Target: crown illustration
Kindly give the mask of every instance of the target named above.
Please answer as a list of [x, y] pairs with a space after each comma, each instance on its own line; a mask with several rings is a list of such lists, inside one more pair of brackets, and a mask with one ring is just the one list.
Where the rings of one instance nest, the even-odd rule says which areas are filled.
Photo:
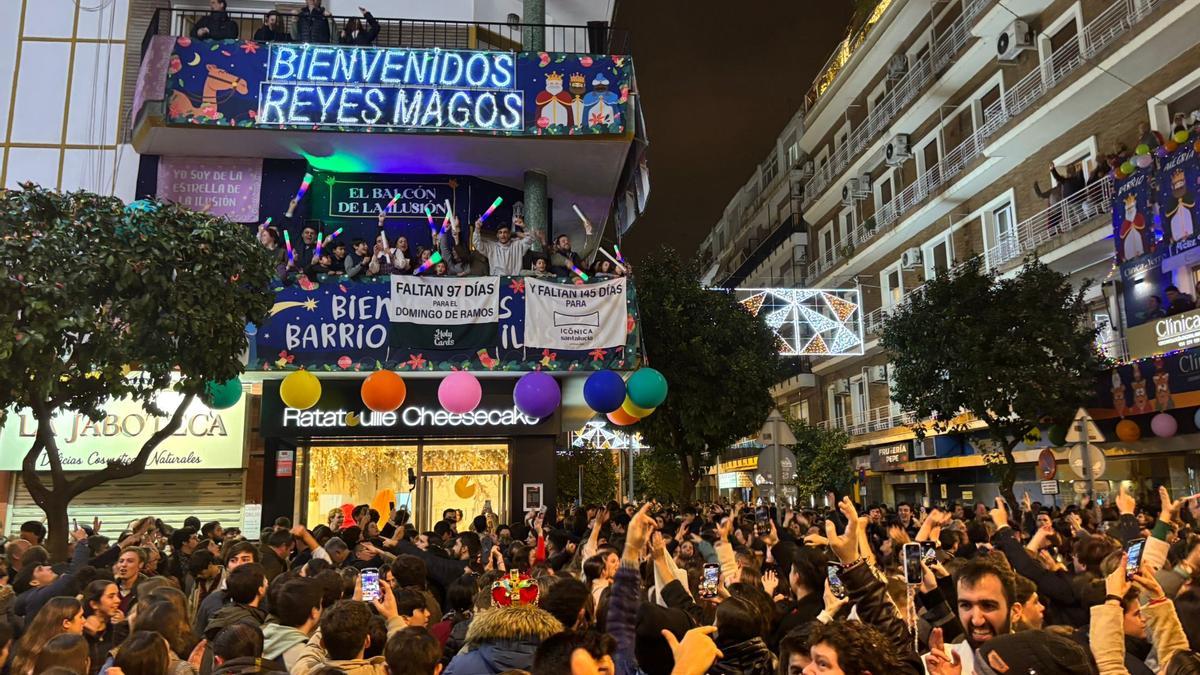
[[530, 577], [515, 570], [511, 570], [508, 576], [504, 577], [493, 583], [491, 591], [493, 600], [496, 606], [531, 605], [536, 606], [538, 601], [539, 588], [534, 580]]
[[561, 83], [562, 79], [562, 75], [556, 72], [551, 72], [546, 75], [546, 81], [547, 83], [555, 81]]
[[579, 87], [585, 86], [586, 79], [584, 75], [580, 73], [576, 73], [569, 76], [569, 85], [572, 87], [581, 86]]
[[1182, 187], [1186, 185], [1186, 176], [1183, 169], [1179, 167], [1172, 175], [1172, 187]]
[[1125, 198], [1125, 204], [1132, 205], [1136, 204], [1136, 195], [1131, 192]]

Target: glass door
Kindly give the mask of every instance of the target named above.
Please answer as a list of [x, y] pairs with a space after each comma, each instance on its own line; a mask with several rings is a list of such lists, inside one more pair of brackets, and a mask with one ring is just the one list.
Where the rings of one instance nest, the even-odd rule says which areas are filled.
[[321, 524], [330, 525], [330, 520], [338, 518], [343, 504], [370, 504], [380, 511], [382, 518], [387, 519], [387, 502], [394, 502], [399, 509], [411, 498], [410, 471], [414, 476], [418, 465], [418, 447], [414, 445], [364, 445], [360, 446], [314, 446], [309, 449], [307, 473], [309, 478], [304, 522], [310, 529]]
[[430, 527], [443, 517], [443, 513], [448, 509], [460, 510], [464, 521], [459, 527], [460, 532], [487, 507], [497, 514], [501, 522], [509, 522], [508, 497], [509, 448], [507, 442], [470, 441], [423, 444], [421, 451], [421, 522], [424, 527]]

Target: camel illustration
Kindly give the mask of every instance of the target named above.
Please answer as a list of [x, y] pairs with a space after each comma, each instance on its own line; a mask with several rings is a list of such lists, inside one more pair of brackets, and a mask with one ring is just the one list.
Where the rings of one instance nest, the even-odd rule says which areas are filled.
[[199, 116], [203, 116], [213, 119], [223, 119], [223, 114], [218, 111], [218, 104], [229, 99], [232, 93], [218, 101], [217, 92], [232, 90], [239, 94], [244, 95], [248, 93], [248, 86], [246, 80], [236, 76], [212, 64], [207, 64], [207, 74], [199, 107], [195, 105], [195, 100], [192, 95], [178, 90], [173, 92], [169, 104], [169, 114], [171, 118]]

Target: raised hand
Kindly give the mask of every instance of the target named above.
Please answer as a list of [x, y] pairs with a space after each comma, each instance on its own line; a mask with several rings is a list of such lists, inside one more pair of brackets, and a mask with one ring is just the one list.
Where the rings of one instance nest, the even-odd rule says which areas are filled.
[[775, 570], [768, 569], [763, 573], [761, 581], [764, 590], [769, 597], [773, 597], [775, 590], [779, 584], [778, 576]]
[[710, 636], [716, 631], [716, 626], [702, 626], [689, 630], [681, 643], [670, 630], [661, 631], [673, 654], [674, 665], [670, 675], [704, 675], [717, 659], [723, 658], [723, 654]]
[[1136, 508], [1136, 501], [1134, 497], [1128, 493], [1127, 489], [1123, 481], [1120, 485], [1119, 492], [1115, 500], [1118, 510], [1121, 515], [1133, 515]]
[[1106, 594], [1119, 597], [1124, 597], [1129, 588], [1130, 583], [1126, 578], [1126, 567], [1128, 559], [1128, 555], [1123, 553], [1117, 566], [1105, 579]]
[[930, 651], [924, 658], [929, 675], [962, 675], [962, 665], [956, 652], [946, 652], [942, 628], [934, 628], [931, 632], [929, 640]]
[[857, 561], [858, 555], [858, 539], [857, 535], [858, 519], [856, 509], [848, 497], [844, 497], [839, 504], [839, 509], [847, 519], [847, 526], [841, 534], [837, 533], [836, 528], [832, 520], [827, 520], [825, 524], [826, 530], [826, 537], [830, 547], [844, 565]]
[[996, 507], [990, 510], [989, 514], [998, 529], [1009, 525], [1008, 513], [1005, 507], [1005, 503], [1003, 497], [996, 497], [995, 500]]

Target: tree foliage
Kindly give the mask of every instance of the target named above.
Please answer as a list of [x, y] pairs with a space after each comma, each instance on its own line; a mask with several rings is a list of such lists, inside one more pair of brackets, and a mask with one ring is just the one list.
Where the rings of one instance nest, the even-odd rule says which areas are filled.
[[616, 497], [617, 487], [617, 464], [614, 451], [586, 446], [582, 447], [570, 446], [556, 454], [557, 493], [561, 502], [573, 502], [578, 499], [579, 493], [580, 476], [582, 476], [583, 504], [603, 504]]
[[[175, 205], [147, 202], [127, 210], [119, 199], [83, 192], [64, 194], [27, 184], [17, 191], [0, 191], [0, 335], [11, 337], [0, 342], [0, 412], [28, 407], [37, 421], [36, 437], [24, 457], [22, 475], [34, 501], [47, 513], [52, 555], [66, 557], [67, 507], [73, 497], [106, 481], [140, 474], [152, 450], [178, 428], [185, 410], [209, 381], [225, 381], [242, 372], [240, 357], [247, 347], [246, 322], [262, 320], [274, 299], [268, 288], [272, 273], [271, 259], [247, 227]], [[107, 401], [124, 397], [140, 403], [149, 414], [171, 417], [139, 450], [130, 464], [112, 464], [95, 471], [65, 473], [51, 420], [55, 410], [66, 409], [100, 420]], [[167, 388], [183, 394], [182, 403], [173, 412], [158, 409], [156, 395]], [[50, 470], [49, 485], [37, 473], [39, 468]]]
[[634, 455], [634, 493], [645, 499], [655, 498], [663, 502], [684, 503], [691, 496], [681, 493], [681, 483], [679, 478], [681, 470], [679, 458], [674, 452], [667, 450], [659, 450], [655, 448], [645, 448]]
[[[935, 432], [966, 431], [973, 418], [985, 423], [990, 443], [984, 448], [986, 460], [1001, 484], [1001, 493], [1013, 503], [1012, 485], [1015, 479], [1014, 447], [1035, 427], [1047, 419], [1065, 421], [1091, 397], [1102, 361], [1094, 346], [1095, 331], [1086, 324], [1085, 288], [1073, 290], [1068, 278], [1033, 258], [1012, 278], [1001, 279], [982, 270], [980, 260], [971, 261], [955, 272], [941, 272], [893, 312], [884, 325], [880, 343], [890, 354], [894, 380], [891, 399], [929, 424]], [[918, 424], [915, 431], [922, 436], [927, 428]]]
[[789, 419], [789, 425], [797, 440], [792, 449], [796, 456], [797, 473], [795, 483], [800, 498], [811, 496], [822, 497], [828, 490], [840, 495], [845, 495], [853, 484], [855, 476], [850, 454], [845, 450], [850, 436], [843, 430], [822, 428], [802, 420]]
[[702, 288], [696, 260], [683, 260], [671, 249], [663, 248], [638, 265], [637, 287], [648, 364], [661, 371], [669, 381], [668, 399], [651, 415], [636, 424], [647, 444], [659, 450], [673, 452], [679, 459], [681, 493], [690, 496], [697, 481], [716, 454], [740, 438], [758, 431], [774, 403], [768, 389], [778, 378], [778, 360], [775, 334], [759, 319], [749, 314], [731, 294]]

